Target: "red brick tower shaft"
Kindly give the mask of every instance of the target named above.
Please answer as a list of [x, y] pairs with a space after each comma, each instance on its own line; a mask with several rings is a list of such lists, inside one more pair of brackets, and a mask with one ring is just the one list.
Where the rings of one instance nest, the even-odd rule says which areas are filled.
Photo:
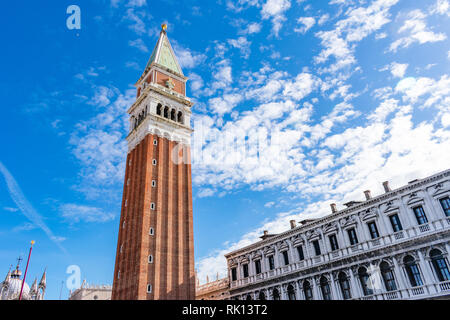
[[136, 85], [138, 94], [136, 102], [129, 108], [130, 120], [130, 133], [127, 138], [129, 149], [127, 160], [113, 284], [112, 300], [165, 299], [195, 299], [192, 194], [190, 155], [190, 119], [192, 103], [185, 95], [185, 84], [187, 79], [182, 72], [163, 27], [160, 37], [144, 72]]

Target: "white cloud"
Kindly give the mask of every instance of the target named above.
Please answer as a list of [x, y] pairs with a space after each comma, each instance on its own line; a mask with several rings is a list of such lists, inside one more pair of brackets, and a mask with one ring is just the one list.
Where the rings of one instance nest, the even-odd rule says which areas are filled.
[[325, 14], [321, 16], [318, 21], [318, 25], [321, 25], [325, 23], [329, 20], [330, 17], [329, 14]]
[[210, 108], [213, 112], [218, 114], [221, 115], [227, 113], [229, 113], [233, 108], [237, 106], [238, 103], [242, 101], [243, 97], [239, 94], [225, 94], [222, 96], [210, 99], [208, 103]]
[[262, 27], [260, 23], [257, 23], [256, 22], [248, 24], [247, 28], [244, 29], [243, 33], [246, 34], [251, 34], [258, 33], [260, 32]]
[[114, 214], [104, 212], [102, 209], [94, 207], [84, 205], [72, 204], [62, 204], [60, 210], [61, 216], [70, 222], [78, 223], [79, 222], [106, 222], [114, 219]]
[[[320, 217], [329, 214], [329, 202], [341, 204], [351, 200], [363, 200], [362, 190], [372, 190], [374, 194], [383, 192], [380, 181], [390, 180], [392, 186], [400, 186], [415, 178], [421, 178], [448, 168], [450, 161], [450, 153], [441, 153], [450, 148], [450, 131], [442, 131], [432, 120], [414, 123], [414, 109], [422, 107], [418, 97], [434, 97], [433, 102], [429, 107], [441, 108], [441, 102], [450, 96], [447, 75], [438, 80], [430, 79], [425, 82], [414, 79], [400, 81], [395, 90], [405, 102], [414, 104], [399, 105], [396, 99], [383, 100], [370, 116], [367, 123], [347, 128], [340, 132], [334, 132], [330, 129], [334, 123], [345, 120], [354, 112], [348, 104], [339, 105], [316, 126], [305, 128], [312, 133], [317, 126], [316, 137], [309, 150], [316, 151], [303, 158], [304, 151], [292, 152], [303, 139], [298, 135], [293, 145], [289, 139], [282, 139], [283, 143], [288, 145], [293, 158], [289, 158], [283, 150], [272, 150], [284, 171], [276, 171], [275, 163], [271, 164], [271, 181], [259, 185], [263, 188], [278, 186], [287, 186], [288, 191], [329, 200], [314, 202], [287, 212], [281, 212], [271, 220], [267, 221], [247, 232], [236, 243], [226, 243], [222, 247], [199, 259], [197, 266], [201, 277], [207, 274], [214, 274], [218, 271], [222, 276], [226, 275], [226, 262], [223, 255], [237, 249], [256, 242], [264, 230], [274, 233], [282, 232], [289, 229], [289, 219], [299, 220]], [[257, 184], [262, 179], [267, 179], [267, 175], [257, 175], [258, 170], [268, 170], [260, 165], [252, 167], [248, 166], [242, 172], [238, 166], [227, 168], [229, 175], [222, 171], [219, 175], [221, 179], [230, 179], [237, 176], [246, 183]], [[448, 113], [440, 113], [440, 122], [444, 127], [450, 125]], [[413, 95], [413, 91], [420, 86], [427, 87], [418, 95]], [[290, 177], [287, 181], [279, 178], [280, 174]], [[297, 165], [304, 165], [304, 170], [295, 169]]]
[[246, 37], [242, 37], [242, 36], [237, 39], [229, 39], [228, 42], [232, 47], [239, 49], [243, 57], [246, 59], [249, 57], [251, 50], [250, 52], [250, 48], [251, 42], [248, 41]]
[[303, 34], [307, 32], [311, 27], [313, 27], [316, 22], [314, 18], [312, 17], [301, 17], [296, 21], [304, 26], [298, 28], [294, 28], [295, 33], [296, 32], [303, 33]]
[[124, 17], [124, 19], [132, 23], [128, 26], [128, 27], [136, 33], [140, 35], [146, 33], [146, 25], [144, 21], [145, 15], [146, 17], [145, 11], [135, 11], [134, 8], [131, 8], [127, 9], [126, 14]]
[[402, 26], [397, 32], [401, 34], [408, 32], [409, 34], [394, 41], [389, 47], [389, 51], [396, 52], [400, 48], [406, 48], [415, 43], [423, 44], [437, 42], [445, 40], [448, 37], [443, 33], [436, 33], [430, 30], [427, 26], [425, 20], [427, 16], [421, 11], [417, 9], [412, 11], [408, 13], [407, 18]]
[[146, 0], [129, 0], [127, 4], [127, 6], [132, 7], [141, 7], [145, 5], [146, 5]]
[[129, 42], [129, 46], [134, 47], [143, 52], [148, 52], [148, 48], [147, 47], [143, 41], [142, 39], [137, 39], [135, 40], [130, 40]]
[[195, 73], [191, 73], [188, 77], [189, 77], [190, 81], [189, 81], [192, 92], [193, 95], [196, 96], [198, 95], [198, 92], [203, 86], [204, 85], [203, 80], [199, 75]]
[[389, 70], [394, 77], [403, 78], [407, 68], [408, 68], [408, 64], [401, 64], [396, 62], [392, 62], [392, 63], [388, 65], [381, 69], [380, 70], [380, 71], [384, 71]]
[[266, 203], [265, 202], [264, 207], [269, 208], [273, 207], [275, 204], [275, 202], [273, 201], [271, 201]]
[[3, 210], [10, 212], [17, 212], [20, 210], [17, 208], [7, 207], [3, 207]]
[[389, 9], [399, 1], [397, 0], [378, 0], [373, 2], [367, 7], [350, 8], [346, 13], [346, 18], [337, 22], [335, 30], [317, 32], [316, 35], [320, 40], [324, 48], [315, 59], [315, 63], [325, 63], [332, 55], [337, 61], [332, 65], [322, 70], [322, 72], [329, 72], [333, 73], [343, 68], [356, 63], [356, 59], [354, 56], [354, 46], [351, 46], [351, 43], [360, 41], [372, 33], [380, 30], [383, 26], [389, 22]]
[[190, 69], [195, 67], [202, 63], [206, 60], [206, 55], [197, 53], [185, 48], [175, 41], [173, 41], [175, 54], [182, 68]]
[[437, 14], [446, 15], [450, 17], [450, 2], [447, 0], [437, 0], [434, 6], [432, 7], [431, 12], [433, 14]]
[[[127, 108], [132, 105], [135, 99], [135, 90], [131, 89], [122, 94], [115, 88], [97, 87], [95, 89], [96, 93], [92, 101], [96, 102], [98, 106], [102, 108], [98, 114], [87, 120], [79, 122], [71, 136], [69, 142], [72, 147], [72, 152], [79, 161], [81, 166], [81, 170], [79, 174], [81, 179], [77, 189], [84, 192], [87, 197], [97, 198], [111, 192], [111, 198], [116, 198], [117, 194], [114, 188], [115, 184], [122, 182], [124, 171], [124, 163], [127, 151], [125, 136], [128, 131], [128, 117], [126, 113]], [[99, 92], [108, 92], [108, 99], [95, 98]]]
[[286, 19], [284, 14], [291, 6], [290, 0], [267, 0], [262, 6], [261, 12], [263, 19], [271, 19], [273, 25], [272, 29], [272, 33], [276, 36], [278, 36], [283, 23]]
[[390, 70], [393, 76], [396, 77], [402, 78], [404, 75], [408, 66], [408, 64], [402, 64], [394, 62], [394, 63], [391, 64], [391, 70]]

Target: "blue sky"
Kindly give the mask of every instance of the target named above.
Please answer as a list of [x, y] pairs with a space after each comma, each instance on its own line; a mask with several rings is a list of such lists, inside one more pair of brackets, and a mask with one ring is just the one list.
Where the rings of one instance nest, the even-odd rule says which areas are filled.
[[[134, 84], [141, 74], [156, 42], [162, 22], [168, 22], [168, 34], [185, 74], [189, 77], [188, 95], [195, 101], [192, 123], [194, 127], [193, 172], [194, 222], [196, 266], [202, 283], [206, 276], [225, 275], [224, 253], [255, 241], [266, 229], [273, 233], [288, 230], [290, 220], [324, 216], [330, 212], [329, 204], [363, 199], [363, 191], [369, 188], [374, 196], [382, 192], [381, 183], [388, 179], [394, 187], [448, 168], [450, 161], [450, 44], [448, 38], [450, 8], [448, 0], [379, 0], [375, 1], [249, 0], [227, 1], [122, 0], [44, 1], [23, 4], [8, 2], [0, 17], [4, 26], [0, 31], [2, 41], [0, 91], [2, 101], [0, 171], [0, 265], [5, 275], [18, 256], [26, 257], [30, 240], [36, 240], [28, 277], [30, 283], [48, 267], [48, 299], [58, 299], [68, 265], [78, 265], [81, 271], [81, 278], [92, 284], [112, 283], [126, 151], [125, 137], [128, 130], [126, 110], [135, 100]], [[81, 7], [81, 30], [68, 30], [66, 9], [71, 3]], [[64, 284], [61, 297], [67, 298], [68, 290]]]

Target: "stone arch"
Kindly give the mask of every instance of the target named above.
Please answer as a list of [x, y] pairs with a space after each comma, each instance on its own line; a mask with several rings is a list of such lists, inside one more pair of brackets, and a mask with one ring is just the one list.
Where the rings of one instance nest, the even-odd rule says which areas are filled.
[[169, 117], [169, 108], [170, 107], [166, 106], [164, 108], [164, 113], [163, 117], [168, 119]]
[[163, 107], [161, 103], [158, 103], [156, 109], [156, 114], [160, 116], [162, 116], [162, 109]]

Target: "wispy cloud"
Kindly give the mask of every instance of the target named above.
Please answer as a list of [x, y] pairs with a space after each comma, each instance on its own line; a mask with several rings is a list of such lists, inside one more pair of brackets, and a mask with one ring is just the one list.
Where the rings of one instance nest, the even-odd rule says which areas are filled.
[[5, 166], [0, 161], [0, 172], [3, 176], [5, 180], [9, 193], [12, 199], [20, 210], [33, 224], [37, 226], [44, 231], [51, 241], [52, 240], [63, 252], [67, 253], [65, 249], [60, 243], [60, 237], [54, 235], [53, 233], [45, 223], [43, 217], [35, 209], [27, 199], [23, 193], [20, 187], [14, 178]]
[[114, 219], [115, 215], [111, 213], [106, 212], [100, 208], [90, 206], [75, 204], [63, 204], [60, 208], [61, 216], [70, 222], [75, 222], [75, 223], [83, 221], [86, 222], [106, 222]]

